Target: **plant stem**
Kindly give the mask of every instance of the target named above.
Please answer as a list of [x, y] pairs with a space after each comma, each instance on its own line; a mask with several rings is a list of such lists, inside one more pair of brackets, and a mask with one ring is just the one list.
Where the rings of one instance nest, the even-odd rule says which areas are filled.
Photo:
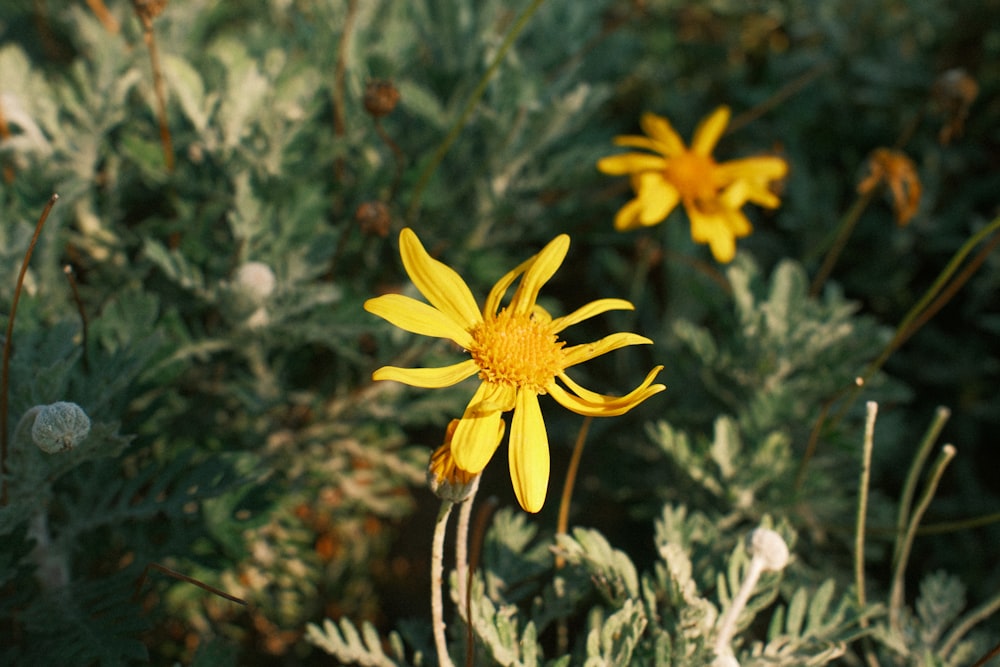
[[433, 535], [431, 566], [431, 592], [432, 620], [434, 639], [440, 667], [454, 667], [448, 652], [445, 634], [446, 627], [443, 616], [443, 602], [442, 598], [443, 576], [443, 552], [447, 523], [454, 504], [449, 501], [443, 501], [439, 511]]
[[910, 519], [906, 533], [902, 541], [898, 559], [894, 563], [893, 579], [890, 590], [889, 601], [889, 616], [890, 628], [897, 633], [901, 632], [900, 620], [905, 597], [904, 586], [904, 577], [907, 564], [918, 525], [933, 497], [945, 468], [956, 453], [955, 447], [947, 443], [943, 448], [933, 467], [926, 487]]
[[[865, 586], [864, 563], [864, 548], [865, 528], [873, 446], [874, 427], [878, 409], [877, 402], [869, 401], [866, 405], [867, 410], [863, 449], [862, 467], [859, 485], [859, 498], [856, 522], [855, 551], [854, 559], [856, 592], [859, 609], [863, 611], [867, 604]], [[867, 619], [863, 618], [861, 623], [862, 627], [867, 626]]]
[[[976, 625], [991, 616], [1000, 609], [1000, 592], [968, 613], [954, 627], [942, 644], [938, 653], [942, 658], [946, 659], [961, 639]], [[975, 665], [986, 664], [983, 660]]]
[[912, 503], [920, 473], [927, 459], [934, 444], [950, 415], [950, 410], [945, 407], [939, 407], [932, 422], [919, 446], [901, 492], [896, 530], [896, 537], [893, 556], [893, 563], [898, 562], [902, 549], [903, 539], [909, 519]]
[[457, 119], [444, 139], [435, 151], [420, 175], [414, 188], [411, 202], [406, 215], [407, 219], [412, 223], [416, 217], [423, 193], [429, 183], [430, 179], [442, 160], [469, 120], [475, 107], [485, 92], [487, 86], [516, 39], [545, 0], [534, 0], [517, 19], [509, 31], [486, 71], [480, 79]]
[[457, 597], [459, 601], [459, 608], [467, 623], [471, 613], [471, 598], [469, 594], [470, 574], [468, 555], [469, 528], [474, 500], [480, 484], [481, 475], [477, 475], [471, 483], [469, 494], [461, 503], [456, 531], [456, 563]]
[[59, 198], [58, 194], [53, 194], [47, 203], [38, 221], [21, 265], [12, 300], [3, 347], [2, 364], [0, 372], [0, 506], [6, 506], [8, 502], [7, 468], [9, 399], [9, 366], [12, 343], [13, 329], [17, 308], [28, 266], [43, 227], [53, 206]]
[[871, 201], [877, 189], [874, 188], [859, 196], [840, 222], [836, 235], [824, 259], [823, 263], [814, 278], [809, 291], [810, 296], [817, 296], [831, 273], [861, 215]]

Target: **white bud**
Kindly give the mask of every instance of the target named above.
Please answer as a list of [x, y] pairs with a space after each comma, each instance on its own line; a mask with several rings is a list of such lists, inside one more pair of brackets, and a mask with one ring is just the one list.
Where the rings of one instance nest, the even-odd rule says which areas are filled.
[[89, 433], [91, 425], [89, 417], [77, 404], [69, 402], [57, 402], [52, 404], [40, 407], [31, 430], [31, 436], [36, 445], [43, 451], [50, 454], [70, 450], [76, 447], [84, 441]]
[[260, 303], [273, 293], [277, 282], [273, 270], [265, 263], [254, 261], [243, 263], [236, 272], [234, 281], [237, 288], [252, 298], [255, 302]]
[[789, 551], [786, 542], [776, 531], [763, 528], [757, 528], [750, 534], [749, 539], [748, 551], [752, 558], [761, 559], [764, 570], [773, 571], [780, 571], [787, 565], [789, 558]]

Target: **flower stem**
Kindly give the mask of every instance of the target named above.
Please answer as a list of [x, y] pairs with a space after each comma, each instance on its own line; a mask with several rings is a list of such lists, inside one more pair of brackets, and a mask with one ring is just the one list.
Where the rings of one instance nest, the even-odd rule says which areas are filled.
[[[867, 604], [865, 588], [864, 565], [864, 543], [868, 496], [868, 491], [870, 479], [873, 445], [874, 427], [878, 409], [877, 402], [869, 401], [866, 405], [867, 413], [863, 449], [862, 467], [859, 485], [859, 497], [856, 524], [855, 549], [855, 581], [857, 598], [859, 610], [863, 611]], [[862, 626], [867, 626], [867, 619], [862, 618]]]
[[440, 667], [454, 667], [448, 652], [445, 634], [446, 627], [443, 616], [443, 602], [442, 598], [443, 576], [443, 553], [447, 522], [454, 504], [449, 501], [443, 501], [436, 522], [433, 536], [431, 566], [431, 593], [433, 633]]
[[893, 579], [890, 590], [889, 601], [889, 617], [890, 627], [895, 632], [901, 632], [901, 614], [904, 603], [904, 575], [918, 524], [929, 505], [935, 493], [941, 477], [946, 467], [956, 453], [955, 447], [947, 443], [943, 448], [931, 471], [930, 477], [926, 487], [911, 517], [905, 534], [902, 540], [897, 559], [894, 563]]
[[457, 597], [459, 601], [459, 608], [467, 623], [471, 613], [471, 598], [469, 594], [470, 574], [468, 552], [469, 529], [473, 504], [481, 479], [481, 475], [475, 477], [470, 486], [469, 494], [461, 504], [456, 531], [456, 563]]
[[910, 516], [910, 512], [919, 476], [934, 444], [950, 415], [950, 409], [943, 407], [939, 407], [936, 412], [935, 417], [927, 431], [918, 449], [904, 484], [899, 501], [899, 513], [896, 530], [896, 543], [894, 547], [893, 561], [898, 562], [903, 546], [903, 539]]
[[416, 218], [423, 192], [440, 163], [469, 120], [476, 105], [484, 94], [488, 84], [518, 36], [526, 26], [529, 20], [540, 7], [545, 0], [534, 0], [517, 19], [511, 28], [486, 71], [481, 78], [446, 137], [437, 148], [418, 178], [406, 216], [411, 222]]
[[53, 194], [47, 203], [37, 223], [20, 268], [10, 308], [5, 338], [3, 343], [2, 364], [0, 371], [0, 506], [7, 506], [8, 499], [7, 474], [9, 391], [9, 366], [12, 343], [13, 329], [17, 307], [22, 291], [27, 268], [43, 227], [53, 206], [59, 198], [58, 194]]
[[831, 273], [860, 217], [874, 196], [876, 189], [873, 188], [858, 197], [840, 222], [836, 235], [810, 287], [809, 296], [817, 296]]

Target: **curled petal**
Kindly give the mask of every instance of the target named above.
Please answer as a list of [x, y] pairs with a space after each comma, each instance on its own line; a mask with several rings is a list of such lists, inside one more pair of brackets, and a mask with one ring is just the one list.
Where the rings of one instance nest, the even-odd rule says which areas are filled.
[[502, 424], [501, 415], [514, 407], [515, 391], [506, 386], [483, 382], [470, 401], [455, 431], [452, 441], [452, 453], [456, 464], [460, 469], [476, 475], [483, 470], [499, 444], [496, 436]]
[[726, 106], [720, 106], [707, 118], [700, 123], [695, 132], [691, 147], [691, 152], [704, 156], [710, 156], [728, 124], [730, 116], [730, 109]]
[[438, 388], [449, 387], [470, 377], [479, 370], [474, 360], [470, 359], [460, 363], [438, 368], [422, 368], [410, 369], [391, 366], [387, 366], [380, 368], [373, 373], [373, 380], [378, 381], [387, 380], [400, 382], [412, 386], [424, 388]]
[[582, 344], [564, 349], [563, 365], [564, 369], [584, 362], [611, 351], [624, 347], [641, 344], [652, 344], [651, 340], [638, 334], [623, 332], [619, 332], [590, 343]]
[[536, 393], [522, 389], [517, 395], [514, 411], [509, 446], [509, 463], [511, 478], [516, 497], [524, 510], [534, 513], [541, 509], [545, 500], [549, 476], [550, 464], [548, 440], [544, 422]]
[[535, 257], [533, 262], [524, 274], [511, 302], [513, 313], [526, 314], [530, 312], [536, 301], [541, 288], [552, 276], [562, 263], [568, 250], [570, 242], [569, 235], [561, 234], [547, 244]]
[[413, 333], [452, 340], [464, 349], [469, 349], [474, 341], [470, 333], [451, 317], [434, 307], [412, 298], [396, 294], [389, 294], [367, 300], [364, 305], [365, 310], [386, 320], [397, 327]]
[[590, 302], [568, 315], [552, 320], [550, 324], [552, 332], [557, 333], [594, 316], [613, 310], [634, 310], [633, 304], [623, 299], [605, 298]]
[[657, 142], [657, 151], [669, 157], [685, 152], [684, 142], [667, 119], [647, 111], [641, 116], [640, 125], [645, 133]]
[[617, 213], [614, 219], [614, 226], [617, 231], [630, 231], [639, 228], [641, 225], [639, 221], [640, 215], [643, 209], [643, 202], [637, 197], [626, 203]]
[[667, 163], [662, 156], [632, 152], [601, 158], [597, 163], [598, 170], [609, 175], [622, 175], [645, 171], [662, 171]]
[[563, 373], [558, 376], [573, 393], [567, 391], [553, 381], [545, 388], [555, 400], [568, 409], [581, 415], [598, 417], [622, 415], [652, 396], [666, 389], [663, 384], [651, 384], [663, 367], [658, 365], [647, 375], [642, 384], [624, 396], [616, 397], [595, 393], [584, 388]]
[[484, 305], [483, 312], [484, 316], [495, 315], [499, 309], [501, 303], [507, 291], [516, 279], [526, 271], [531, 265], [535, 258], [532, 257], [504, 275], [492, 288]]
[[400, 234], [400, 254], [406, 271], [417, 288], [433, 306], [453, 319], [465, 329], [470, 329], [481, 320], [481, 315], [475, 300], [467, 285], [458, 273], [443, 263], [434, 259], [427, 253], [415, 233], [410, 228], [404, 228]]

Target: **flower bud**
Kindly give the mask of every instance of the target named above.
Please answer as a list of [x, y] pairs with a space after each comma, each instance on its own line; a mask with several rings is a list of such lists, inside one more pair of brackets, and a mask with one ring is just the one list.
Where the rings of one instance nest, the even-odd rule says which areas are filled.
[[41, 407], [35, 418], [31, 431], [32, 438], [35, 443], [42, 451], [51, 454], [73, 449], [83, 442], [89, 433], [91, 425], [90, 419], [79, 405], [69, 402], [57, 402], [52, 404]]
[[753, 559], [761, 559], [764, 571], [781, 571], [787, 564], [790, 556], [788, 547], [784, 539], [776, 531], [764, 528], [758, 528], [750, 533], [749, 538], [748, 552]]
[[276, 285], [276, 278], [272, 269], [265, 263], [254, 261], [243, 263], [236, 272], [234, 283], [236, 288], [248, 296], [256, 303], [260, 303], [273, 293]]
[[376, 80], [367, 83], [363, 99], [363, 104], [367, 112], [376, 118], [387, 115], [393, 111], [400, 98], [400, 93], [390, 81]]

